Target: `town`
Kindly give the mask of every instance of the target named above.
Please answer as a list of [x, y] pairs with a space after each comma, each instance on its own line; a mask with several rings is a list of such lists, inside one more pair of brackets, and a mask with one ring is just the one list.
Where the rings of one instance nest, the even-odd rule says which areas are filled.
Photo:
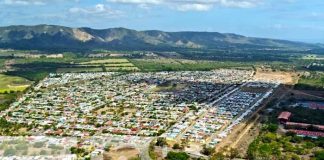
[[[168, 140], [177, 143], [186, 141], [200, 149], [191, 150], [188, 148], [187, 153], [199, 155], [203, 145], [214, 147], [228, 135], [233, 127], [241, 122], [259, 106], [264, 99], [268, 97], [279, 84], [279, 82], [264, 82], [254, 81], [252, 77], [254, 73], [252, 70], [221, 69], [212, 71], [147, 72], [138, 72], [130, 73], [112, 72], [51, 74], [27, 92], [16, 102], [11, 105], [9, 109], [1, 112], [1, 116], [10, 122], [31, 126], [28, 131], [31, 136], [67, 136], [83, 138], [87, 136], [106, 137], [110, 135], [126, 135], [136, 137], [164, 137]], [[102, 153], [106, 144], [101, 144], [96, 153]], [[121, 137], [120, 142], [125, 140]], [[145, 142], [151, 139], [144, 139]], [[90, 144], [95, 143], [90, 140]]]

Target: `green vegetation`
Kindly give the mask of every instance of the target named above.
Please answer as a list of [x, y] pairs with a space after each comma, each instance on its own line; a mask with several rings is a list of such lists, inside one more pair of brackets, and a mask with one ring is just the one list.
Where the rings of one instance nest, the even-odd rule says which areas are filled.
[[109, 67], [133, 67], [135, 66], [131, 63], [111, 63], [109, 64], [104, 64], [104, 66]]
[[101, 68], [95, 68], [86, 67], [82, 68], [59, 68], [55, 71], [58, 73], [75, 73], [90, 72], [101, 72], [104, 70]]
[[31, 81], [33, 81], [37, 82], [45, 78], [49, 73], [54, 72], [55, 72], [55, 70], [47, 69], [49, 70], [39, 69], [37, 70], [31, 70], [25, 71], [21, 70], [17, 71], [11, 71], [6, 73], [6, 75], [17, 76], [25, 78]]
[[[277, 123], [277, 118], [279, 114], [283, 111], [287, 111], [292, 113], [292, 115], [289, 119], [293, 122], [305, 123], [314, 124], [324, 124], [324, 118], [323, 120], [324, 110], [308, 109], [310, 108], [300, 107], [283, 107], [279, 109], [277, 109], [270, 114], [268, 120], [271, 123]], [[284, 105], [286, 105], [285, 103]]]
[[105, 67], [105, 70], [108, 71], [112, 71], [117, 72], [115, 71], [122, 72], [127, 72], [134, 71], [138, 71], [140, 70], [136, 67]]
[[265, 125], [262, 130], [259, 136], [249, 145], [247, 153], [249, 159], [253, 160], [258, 159], [301, 159], [301, 156], [305, 155], [314, 154], [319, 150], [319, 146], [323, 150], [323, 138], [315, 139], [308, 138], [306, 137], [304, 138], [296, 136], [296, 134], [288, 132], [286, 135], [278, 135], [274, 129], [273, 124], [269, 125]]
[[149, 152], [148, 150], [149, 154], [149, 155], [152, 160], [156, 160], [158, 157], [159, 156], [155, 153], [154, 148], [155, 150], [155, 144], [157, 144], [153, 141], [151, 141], [149, 147]]
[[308, 76], [301, 76], [301, 77], [298, 83], [295, 87], [298, 89], [311, 90], [323, 90], [324, 88], [324, 74], [322, 73], [317, 73], [313, 72]]
[[24, 126], [23, 125], [11, 123], [2, 118], [0, 118], [0, 136], [21, 136], [25, 134], [21, 131], [19, 130], [22, 129]]
[[0, 94], [0, 111], [1, 111], [5, 110], [9, 108], [11, 103], [13, 103], [15, 101], [18, 94], [19, 93], [8, 93], [6, 94]]
[[209, 156], [215, 153], [215, 148], [209, 147], [208, 148], [205, 144], [205, 146], [203, 146], [203, 148], [201, 152], [203, 154]]
[[170, 151], [172, 152], [168, 152], [166, 159], [169, 160], [187, 160], [189, 159], [189, 155], [184, 152], [174, 152]]
[[79, 64], [111, 64], [109, 63], [113, 64], [124, 63], [128, 63], [130, 62], [126, 59], [102, 59], [98, 60], [92, 60], [88, 62], [83, 62]]
[[15, 76], [11, 76], [0, 74], [0, 93], [6, 93], [19, 91], [23, 91], [28, 87], [29, 87], [32, 82], [31, 82], [26, 79], [19, 77]]
[[324, 120], [323, 116], [324, 114], [324, 110], [317, 110], [300, 107], [290, 107], [284, 109], [292, 113], [294, 115], [292, 115], [290, 120], [294, 122], [306, 123], [313, 124], [324, 124]]
[[315, 156], [316, 160], [324, 160], [324, 150], [319, 151], [315, 152]]
[[70, 150], [72, 154], [76, 154], [79, 158], [88, 156], [89, 154], [90, 153], [85, 150], [87, 149], [76, 147], [71, 147]]
[[166, 145], [167, 145], [166, 139], [161, 137], [160, 137], [157, 139], [156, 146], [161, 146], [162, 147]]
[[164, 59], [132, 59], [131, 62], [136, 66], [143, 71], [182, 71], [186, 70], [191, 71], [197, 71], [195, 70], [205, 71], [214, 69], [225, 68], [252, 68], [252, 64], [246, 63], [237, 62], [233, 62], [227, 61], [228, 62], [213, 61], [209, 61], [197, 60], [199, 61], [191, 60], [184, 60], [170, 59], [166, 59], [162, 58]]
[[0, 59], [0, 70], [3, 69], [4, 69], [5, 65], [5, 63], [6, 59]]

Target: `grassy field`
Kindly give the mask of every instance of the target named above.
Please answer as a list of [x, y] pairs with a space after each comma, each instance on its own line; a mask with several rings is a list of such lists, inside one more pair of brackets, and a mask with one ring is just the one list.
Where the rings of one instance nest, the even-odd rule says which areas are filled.
[[0, 93], [3, 93], [13, 91], [22, 91], [29, 87], [32, 82], [26, 79], [19, 77], [15, 76], [11, 76], [0, 74]]
[[89, 68], [83, 67], [85, 68], [59, 68], [55, 71], [58, 73], [71, 73], [86, 72], [101, 72], [104, 70], [100, 67], [96, 68]]
[[18, 93], [10, 93], [6, 94], [0, 94], [0, 111], [2, 111], [8, 109], [11, 103], [13, 103], [16, 99], [18, 95]]
[[309, 90], [307, 89], [318, 90], [323, 90], [324, 88], [324, 74], [320, 73], [311, 73], [311, 75], [307, 76], [301, 76], [301, 77], [298, 82], [298, 84], [296, 86], [297, 89], [304, 89]]
[[238, 62], [226, 62], [214, 61], [196, 60], [192, 60], [172, 59], [168, 59], [162, 58], [164, 59], [132, 59], [131, 62], [136, 66], [143, 71], [192, 71], [197, 70], [204, 71], [222, 68], [250, 68], [251, 70], [252, 65], [248, 63]]
[[5, 59], [0, 59], [0, 70], [3, 69], [4, 69], [4, 67]]
[[135, 66], [131, 63], [115, 63], [113, 64], [104, 64], [104, 66], [109, 67], [133, 67]]
[[121, 71], [121, 72], [125, 71], [129, 72], [127, 71], [138, 71], [140, 70], [136, 67], [105, 67], [105, 70], [109, 72], [110, 71]]
[[108, 64], [113, 63], [111, 64], [124, 63], [128, 63], [130, 62], [126, 59], [105, 59], [101, 60], [94, 60], [86, 62], [82, 62], [79, 64]]

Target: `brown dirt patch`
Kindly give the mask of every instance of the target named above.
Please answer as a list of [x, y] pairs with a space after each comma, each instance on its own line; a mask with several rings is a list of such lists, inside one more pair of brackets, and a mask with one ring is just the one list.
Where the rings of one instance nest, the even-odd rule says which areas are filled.
[[290, 84], [288, 85], [296, 84], [298, 80], [298, 76], [297, 73], [291, 72], [280, 72], [264, 71], [257, 69], [256, 73], [254, 77], [255, 80], [262, 81], [279, 81], [284, 84]]

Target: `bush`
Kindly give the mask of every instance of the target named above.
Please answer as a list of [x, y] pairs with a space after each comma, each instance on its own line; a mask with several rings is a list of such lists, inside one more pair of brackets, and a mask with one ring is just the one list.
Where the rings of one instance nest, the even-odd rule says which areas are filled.
[[213, 154], [215, 152], [215, 148], [209, 147], [208, 147], [205, 145], [202, 150], [201, 153], [208, 156]]
[[182, 147], [177, 143], [175, 143], [172, 148], [175, 149], [182, 149]]
[[267, 129], [269, 132], [273, 132], [273, 133], [277, 131], [278, 127], [278, 125], [276, 124], [268, 124]]
[[44, 146], [44, 142], [35, 142], [33, 146], [36, 148], [40, 148]]
[[159, 146], [164, 147], [162, 146], [167, 145], [166, 139], [161, 137], [160, 137], [157, 139], [156, 146]]
[[315, 152], [315, 156], [316, 160], [324, 160], [324, 150], [319, 151]]
[[5, 149], [5, 151], [3, 152], [3, 156], [12, 156], [16, 154], [16, 150], [10, 147], [11, 148]]
[[172, 152], [172, 151], [168, 153], [166, 159], [169, 160], [187, 160], [189, 159], [189, 155], [184, 152]]
[[41, 150], [40, 153], [40, 155], [47, 155], [48, 154], [47, 151], [43, 150]]

